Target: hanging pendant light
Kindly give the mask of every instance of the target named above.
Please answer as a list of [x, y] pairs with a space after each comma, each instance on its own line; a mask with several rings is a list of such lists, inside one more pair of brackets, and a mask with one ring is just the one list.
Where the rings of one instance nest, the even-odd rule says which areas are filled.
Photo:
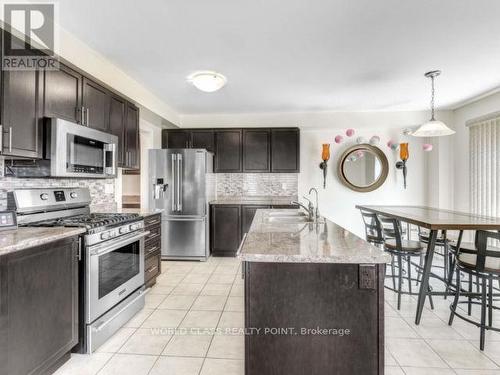
[[452, 135], [456, 132], [451, 129], [445, 124], [441, 121], [435, 119], [435, 94], [434, 79], [440, 75], [441, 71], [437, 70], [425, 73], [426, 77], [431, 79], [432, 90], [431, 103], [431, 119], [427, 122], [421, 125], [412, 135], [418, 137], [432, 137]]

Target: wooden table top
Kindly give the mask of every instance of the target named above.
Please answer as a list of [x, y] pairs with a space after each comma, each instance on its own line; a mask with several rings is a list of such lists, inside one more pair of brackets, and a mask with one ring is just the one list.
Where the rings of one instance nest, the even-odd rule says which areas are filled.
[[487, 230], [500, 230], [500, 218], [474, 215], [472, 214], [447, 210], [421, 206], [388, 206], [366, 205], [356, 205], [356, 208], [366, 211], [397, 218], [402, 221], [417, 225], [433, 230], [476, 230], [480, 229]]

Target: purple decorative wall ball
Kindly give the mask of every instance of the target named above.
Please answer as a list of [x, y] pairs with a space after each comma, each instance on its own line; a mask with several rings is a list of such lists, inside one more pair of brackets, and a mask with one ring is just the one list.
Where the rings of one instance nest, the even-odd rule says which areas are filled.
[[355, 130], [351, 128], [349, 129], [347, 129], [346, 132], [346, 136], [351, 137], [355, 134]]
[[429, 152], [432, 151], [433, 147], [433, 145], [431, 144], [423, 144], [423, 146], [422, 147], [425, 152]]
[[343, 141], [343, 137], [341, 135], [337, 135], [334, 140], [335, 140], [335, 143], [339, 144]]

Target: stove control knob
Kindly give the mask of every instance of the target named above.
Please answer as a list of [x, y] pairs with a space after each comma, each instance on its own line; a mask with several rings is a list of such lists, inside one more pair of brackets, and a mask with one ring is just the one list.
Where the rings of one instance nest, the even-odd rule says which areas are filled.
[[136, 224], [131, 224], [130, 226], [130, 230], [133, 231], [138, 229], [138, 225]]
[[75, 192], [70, 192], [70, 197], [74, 199], [78, 197], [78, 194]]
[[123, 234], [128, 232], [128, 228], [126, 227], [122, 227], [119, 229], [119, 233], [122, 234]]
[[41, 194], [40, 195], [40, 199], [43, 200], [48, 200], [49, 196], [47, 193], [43, 193]]
[[105, 240], [110, 238], [110, 233], [108, 232], [103, 232], [100, 236], [102, 240]]

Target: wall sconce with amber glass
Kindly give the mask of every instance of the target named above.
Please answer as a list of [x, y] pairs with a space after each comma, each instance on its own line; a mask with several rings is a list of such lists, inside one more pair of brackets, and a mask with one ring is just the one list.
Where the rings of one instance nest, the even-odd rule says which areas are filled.
[[406, 190], [407, 185], [406, 181], [407, 173], [406, 161], [408, 160], [409, 156], [409, 144], [407, 143], [401, 143], [400, 146], [400, 155], [401, 161], [396, 162], [396, 167], [397, 169], [401, 169], [403, 173], [404, 183], [404, 187]]
[[323, 144], [322, 147], [322, 161], [319, 166], [323, 171], [323, 176], [324, 180], [323, 187], [326, 188], [327, 165], [327, 163], [328, 159], [329, 161], [330, 155], [330, 144]]

